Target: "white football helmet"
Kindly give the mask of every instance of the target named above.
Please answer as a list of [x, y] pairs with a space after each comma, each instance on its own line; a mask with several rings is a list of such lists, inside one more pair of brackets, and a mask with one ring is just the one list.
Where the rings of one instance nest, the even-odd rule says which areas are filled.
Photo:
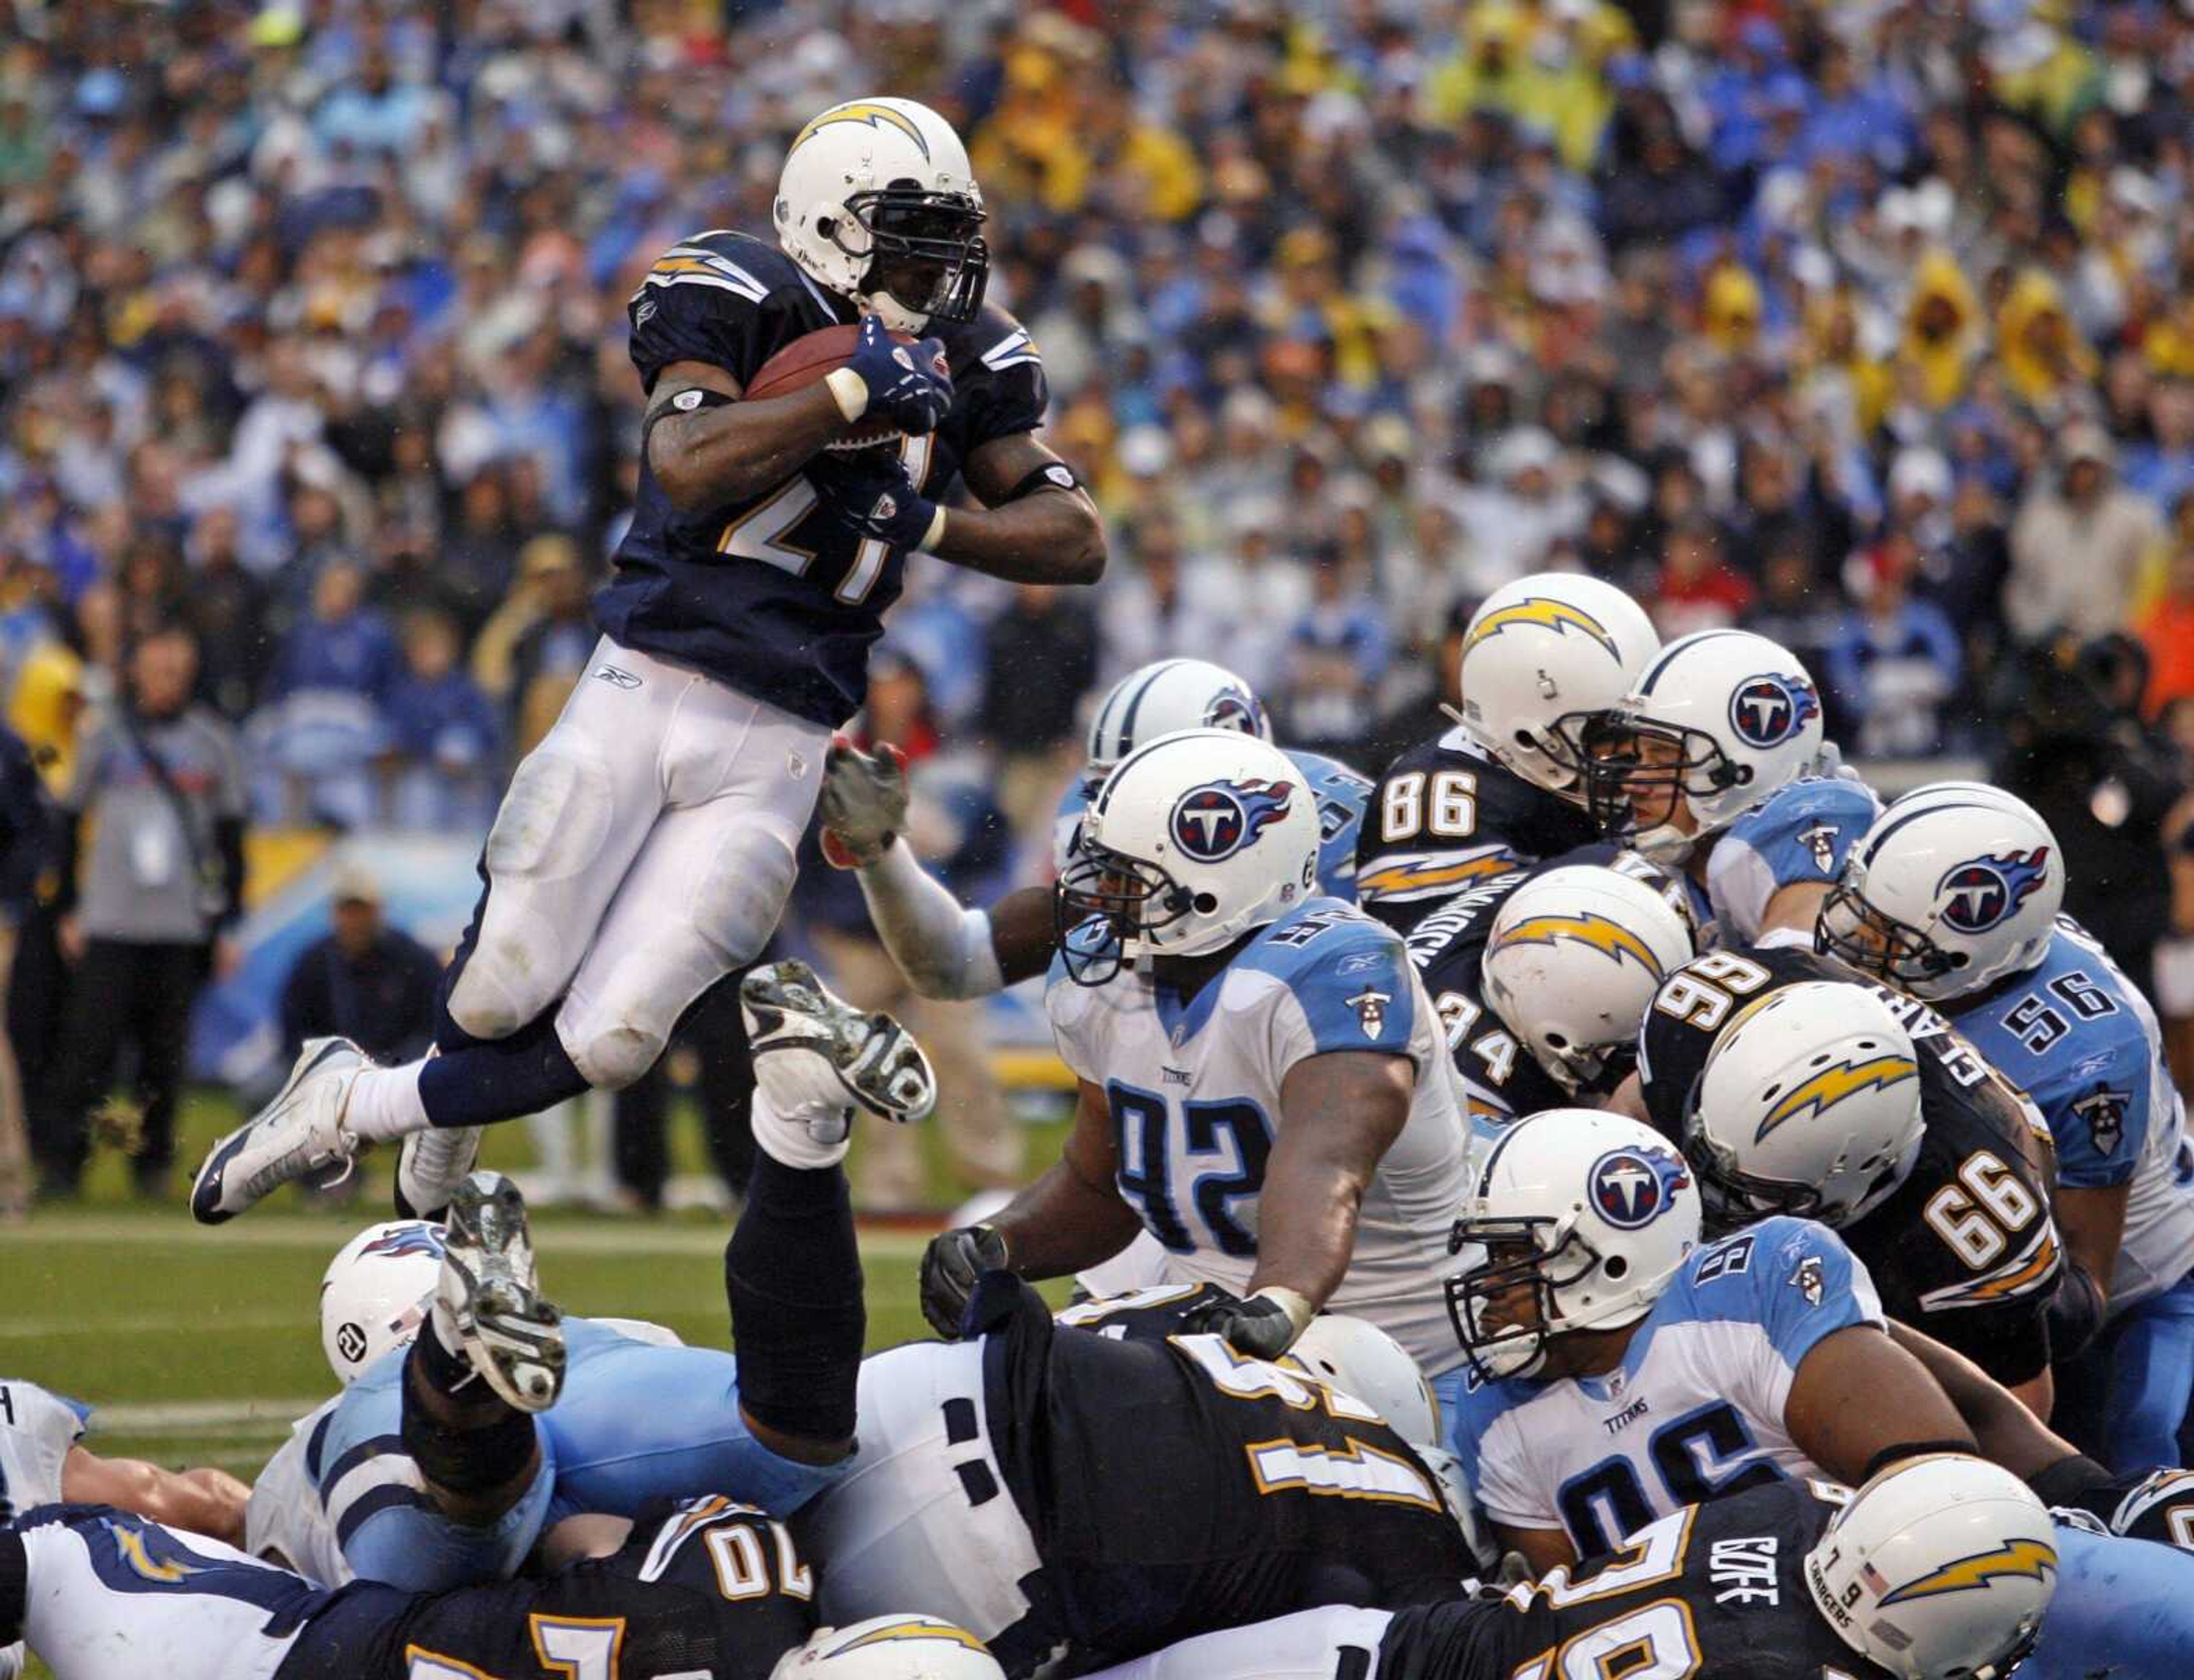
[[879, 1616], [842, 1628], [821, 1628], [802, 1646], [785, 1654], [772, 1670], [771, 1680], [1003, 1680], [1003, 1670], [977, 1637], [949, 1622], [925, 1614]]
[[1579, 776], [1574, 738], [1584, 722], [1621, 700], [1661, 644], [1645, 611], [1621, 588], [1588, 576], [1549, 572], [1528, 576], [1501, 587], [1486, 598], [1467, 625], [1461, 657], [1459, 681], [1463, 717], [1495, 757], [1525, 780], [1559, 794], [1576, 796]]
[[1770, 1213], [1787, 1213], [1841, 1227], [1857, 1221], [1903, 1184], [1916, 1161], [1924, 1133], [1921, 1077], [1913, 1040], [1888, 1004], [1867, 986], [1848, 982], [1812, 981], [1783, 987], [1739, 1012], [1720, 1033], [1686, 1107], [1683, 1150], [1698, 1179], [1711, 1224], [1731, 1230]]
[[[1659, 1134], [1640, 1121], [1601, 1110], [1565, 1109], [1542, 1111], [1506, 1127], [1488, 1155], [1450, 1238], [1451, 1253], [1476, 1243], [1487, 1251], [1482, 1263], [1448, 1279], [1446, 1291], [1451, 1322], [1473, 1367], [1487, 1380], [1531, 1376], [1542, 1370], [1552, 1342], [1566, 1333], [1620, 1328], [1646, 1316], [1701, 1239], [1700, 1199], [1684, 1160]], [[1530, 1290], [1535, 1312], [1519, 1312], [1517, 1292]]]
[[2066, 872], [2051, 829], [2030, 806], [1998, 788], [1973, 791], [1977, 784], [1944, 784], [1916, 790], [1891, 804], [1850, 853], [1840, 883], [1819, 909], [1815, 928], [1815, 949], [1931, 1001], [1958, 997], [2034, 966], [2048, 951], [2064, 896]]
[[445, 1226], [415, 1218], [380, 1223], [359, 1233], [337, 1253], [324, 1273], [319, 1301], [324, 1355], [338, 1381], [347, 1387], [390, 1349], [410, 1341], [428, 1314], [439, 1276], [446, 1236]]
[[1548, 1075], [1568, 1095], [1611, 1087], [1634, 1063], [1637, 1034], [1660, 983], [1695, 955], [1690, 929], [1659, 892], [1641, 881], [1599, 865], [1570, 865], [1549, 870], [1519, 886], [1502, 906], [1490, 931], [1480, 970], [1485, 1001]]
[[1854, 1653], [1903, 1680], [2004, 1680], [2033, 1648], [2059, 1571], [2053, 1524], [2040, 1499], [2008, 1470], [1963, 1454], [1936, 1454], [1901, 1460], [1880, 1472], [1858, 1489], [1806, 1557], [1805, 1574], [1817, 1609]]
[[1199, 728], [1234, 730], [1270, 742], [1273, 737], [1266, 708], [1245, 679], [1218, 664], [1195, 659], [1171, 659], [1148, 663], [1129, 674], [1106, 692], [1092, 718], [1087, 735], [1087, 773], [1094, 787], [1140, 744], [1180, 731]]
[[1696, 845], [1783, 786], [1818, 767], [1823, 750], [1822, 707], [1817, 685], [1795, 655], [1764, 637], [1737, 630], [1709, 630], [1686, 636], [1660, 650], [1630, 691], [1599, 718], [1563, 726], [1581, 756], [1588, 806], [1605, 833], [1627, 836], [1629, 844], [1657, 862], [1680, 862]]
[[1068, 975], [1083, 984], [1104, 984], [1124, 965], [1156, 956], [1192, 956], [1218, 950], [1251, 930], [1276, 920], [1314, 892], [1321, 826], [1310, 791], [1293, 763], [1276, 748], [1250, 734], [1199, 728], [1165, 736], [1139, 748], [1113, 771], [1085, 814], [1079, 847], [1055, 883], [1054, 920]]
[[957, 323], [974, 319], [988, 280], [988, 252], [979, 232], [985, 215], [963, 145], [951, 126], [930, 107], [904, 98], [876, 98], [836, 104], [814, 117], [796, 135], [786, 156], [772, 210], [782, 249], [815, 281], [879, 315], [893, 330], [918, 334], [933, 319]]
[[1439, 1407], [1417, 1362], [1392, 1336], [1366, 1320], [1347, 1314], [1322, 1313], [1314, 1317], [1278, 1362], [1300, 1368], [1316, 1380], [1361, 1401], [1380, 1414], [1403, 1439], [1417, 1447], [1440, 1440]]

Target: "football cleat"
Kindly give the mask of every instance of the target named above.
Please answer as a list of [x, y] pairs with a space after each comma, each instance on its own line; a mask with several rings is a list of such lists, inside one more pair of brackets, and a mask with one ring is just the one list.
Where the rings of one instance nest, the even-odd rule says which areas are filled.
[[518, 1410], [537, 1413], [552, 1406], [560, 1392], [566, 1366], [565, 1338], [560, 1310], [539, 1293], [524, 1200], [516, 1184], [501, 1173], [482, 1170], [466, 1177], [451, 1193], [447, 1218], [447, 1237], [434, 1301], [435, 1333], [462, 1354], [496, 1394]]
[[329, 1037], [307, 1041], [289, 1078], [274, 1098], [248, 1121], [217, 1142], [198, 1170], [191, 1192], [191, 1211], [199, 1223], [217, 1225], [249, 1208], [273, 1190], [339, 1163], [349, 1167], [359, 1141], [342, 1124], [353, 1081], [370, 1061], [348, 1039]]
[[739, 996], [752, 1046], [756, 1081], [777, 1115], [788, 1118], [845, 1114], [854, 1107], [898, 1124], [920, 1121], [931, 1113], [936, 1097], [935, 1078], [925, 1053], [911, 1034], [885, 1012], [864, 1013], [830, 992], [807, 963], [793, 959], [755, 969], [742, 982]]
[[398, 1214], [405, 1218], [440, 1219], [457, 1185], [474, 1170], [485, 1129], [479, 1127], [436, 1127], [404, 1138], [395, 1179], [395, 1200]]

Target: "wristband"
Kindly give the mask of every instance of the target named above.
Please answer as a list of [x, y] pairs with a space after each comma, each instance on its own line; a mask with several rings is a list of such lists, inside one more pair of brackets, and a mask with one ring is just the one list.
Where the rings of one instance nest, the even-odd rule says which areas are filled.
[[1293, 1289], [1284, 1286], [1267, 1286], [1256, 1290], [1252, 1298], [1269, 1299], [1280, 1306], [1289, 1320], [1295, 1336], [1299, 1337], [1316, 1315], [1317, 1310], [1306, 1296]]
[[841, 367], [827, 375], [824, 381], [832, 395], [844, 420], [850, 424], [859, 420], [869, 407], [870, 394], [866, 382], [849, 367]]

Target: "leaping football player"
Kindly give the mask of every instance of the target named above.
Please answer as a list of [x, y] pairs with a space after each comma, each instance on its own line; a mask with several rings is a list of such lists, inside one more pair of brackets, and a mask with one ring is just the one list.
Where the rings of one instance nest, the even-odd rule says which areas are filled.
[[[1106, 546], [1096, 508], [1071, 470], [1037, 439], [1048, 390], [1030, 335], [1003, 311], [985, 305], [984, 205], [960, 139], [936, 112], [910, 100], [876, 98], [824, 110], [792, 142], [773, 208], [778, 244], [726, 229], [697, 233], [659, 259], [629, 302], [630, 352], [647, 395], [637, 508], [598, 608], [604, 639], [555, 727], [516, 770], [482, 855], [482, 897], [447, 974], [433, 1056], [382, 1069], [343, 1040], [312, 1041], [274, 1101], [211, 1151], [193, 1185], [192, 1213], [206, 1224], [228, 1219], [282, 1184], [349, 1158], [361, 1142], [411, 1138], [398, 1174], [401, 1211], [431, 1213], [471, 1167], [479, 1126], [541, 1110], [590, 1087], [621, 1088], [652, 1068], [680, 1015], [710, 984], [752, 961], [780, 918], [834, 731], [863, 704], [867, 657], [914, 551], [1016, 582], [1090, 583], [1102, 572]], [[958, 477], [979, 506], [945, 506], [937, 498]], [[834, 330], [852, 347], [827, 356], [809, 337]]]

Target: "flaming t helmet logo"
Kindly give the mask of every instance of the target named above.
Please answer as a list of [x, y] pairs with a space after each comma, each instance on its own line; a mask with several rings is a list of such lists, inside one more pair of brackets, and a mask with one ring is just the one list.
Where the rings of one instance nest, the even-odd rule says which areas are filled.
[[1588, 1176], [1588, 1195], [1594, 1208], [1606, 1223], [1623, 1230], [1642, 1229], [1673, 1205], [1675, 1191], [1688, 1183], [1688, 1171], [1684, 1163], [1672, 1154], [1628, 1147], [1611, 1150], [1594, 1163]]
[[1175, 805], [1169, 825], [1172, 839], [1187, 857], [1203, 863], [1220, 862], [1254, 841], [1265, 829], [1289, 813], [1294, 783], [1250, 779], [1207, 783], [1183, 794]]
[[1938, 886], [1937, 893], [1946, 899], [1943, 915], [1944, 923], [1959, 932], [1971, 934], [1984, 932], [2004, 921], [2044, 883], [2050, 848], [2042, 846], [2023, 853], [2016, 851], [1974, 859], [1948, 870]]
[[1729, 710], [1730, 725], [1740, 740], [1755, 748], [1764, 749], [1778, 746], [1797, 734], [1806, 723], [1820, 714], [1820, 704], [1817, 692], [1803, 677], [1761, 674], [1742, 683], [1732, 696]]

